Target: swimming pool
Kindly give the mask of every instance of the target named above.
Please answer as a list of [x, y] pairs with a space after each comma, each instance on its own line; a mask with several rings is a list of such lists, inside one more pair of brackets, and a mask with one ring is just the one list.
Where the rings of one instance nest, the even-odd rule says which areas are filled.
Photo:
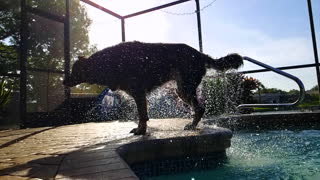
[[282, 130], [280, 131], [248, 132], [236, 132], [231, 141], [231, 147], [227, 151], [226, 159], [216, 167], [208, 170], [196, 171], [184, 173], [158, 176], [154, 177], [147, 177], [143, 179], [151, 180], [162, 180], [166, 179], [184, 180], [188, 179], [193, 180], [222, 179], [278, 179], [320, 179], [320, 130], [310, 130], [294, 131]]

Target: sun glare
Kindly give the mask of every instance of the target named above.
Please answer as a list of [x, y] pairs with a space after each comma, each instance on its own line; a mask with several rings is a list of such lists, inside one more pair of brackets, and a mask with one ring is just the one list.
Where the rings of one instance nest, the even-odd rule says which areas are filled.
[[[138, 16], [126, 19], [125, 22], [126, 37], [126, 41], [131, 41], [136, 40], [148, 42], [155, 42], [166, 41], [170, 38], [168, 37], [170, 25], [167, 18], [164, 13], [158, 11]], [[99, 49], [121, 42], [121, 21], [117, 18], [110, 15], [102, 11], [84, 3], [83, 4], [87, 7], [89, 17], [93, 20], [90, 28], [89, 35], [91, 44], [96, 44]], [[92, 0], [93, 2], [114, 12], [122, 16], [128, 15], [137, 12], [157, 6], [158, 6], [171, 1], [165, 0], [160, 1], [152, 0], [141, 0], [137, 1], [127, 0]]]

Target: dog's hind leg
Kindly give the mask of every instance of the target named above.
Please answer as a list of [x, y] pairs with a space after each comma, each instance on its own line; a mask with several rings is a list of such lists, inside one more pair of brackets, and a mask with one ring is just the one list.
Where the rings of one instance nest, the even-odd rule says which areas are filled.
[[146, 133], [147, 125], [147, 121], [149, 120], [147, 112], [147, 104], [146, 95], [144, 91], [136, 91], [130, 93], [134, 99], [136, 103], [139, 117], [139, 122], [138, 127], [131, 130], [130, 133], [134, 133], [134, 135], [143, 135]]
[[204, 106], [200, 103], [198, 99], [197, 100], [196, 90], [201, 81], [201, 77], [200, 80], [193, 81], [190, 83], [191, 82], [181, 81], [177, 81], [177, 85], [178, 87], [177, 92], [180, 98], [185, 102], [191, 106], [194, 112], [193, 121], [185, 126], [184, 130], [195, 130], [197, 125], [201, 119], [205, 111], [205, 110]]

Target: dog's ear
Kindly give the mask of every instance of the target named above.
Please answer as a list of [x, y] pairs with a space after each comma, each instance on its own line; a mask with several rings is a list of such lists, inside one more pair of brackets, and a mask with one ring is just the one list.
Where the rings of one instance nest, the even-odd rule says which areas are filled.
[[84, 70], [88, 67], [86, 67], [87, 63], [87, 58], [83, 56], [78, 56], [78, 61], [75, 62], [79, 65], [76, 65], [80, 67], [78, 68]]
[[89, 67], [88, 66], [88, 62], [89, 64], [88, 58], [87, 58], [83, 56], [78, 56], [78, 61], [75, 62], [76, 65], [77, 63], [77, 67], [75, 67], [83, 72], [82, 74], [84, 74], [84, 72], [87, 72]]

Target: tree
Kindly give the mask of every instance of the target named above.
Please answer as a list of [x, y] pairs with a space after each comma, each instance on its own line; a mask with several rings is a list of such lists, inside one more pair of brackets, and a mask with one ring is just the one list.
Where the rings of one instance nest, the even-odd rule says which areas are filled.
[[319, 87], [320, 86], [316, 85], [309, 90], [311, 91], [319, 91]]
[[266, 93], [275, 94], [280, 93], [281, 94], [285, 94], [286, 92], [280, 89], [274, 88], [263, 88], [261, 91], [261, 93]]
[[[63, 24], [56, 22], [28, 13], [27, 17], [28, 25], [28, 36], [27, 45], [28, 51], [27, 68], [38, 68], [46, 70], [63, 70], [64, 62], [63, 35]], [[1, 0], [0, 17], [0, 73], [14, 72], [19, 68], [18, 61], [19, 44], [20, 38], [19, 34], [20, 28], [20, 0]], [[89, 42], [88, 31], [91, 21], [88, 16], [85, 8], [79, 2], [79, 0], [70, 0], [70, 17], [71, 53], [71, 60], [74, 61], [78, 55], [82, 55], [86, 56], [97, 50], [94, 46], [90, 46]], [[61, 74], [44, 73], [28, 71], [28, 75], [27, 79], [28, 83], [28, 101], [46, 101], [48, 104], [48, 97], [44, 96], [50, 91], [59, 91], [63, 93], [63, 87], [62, 85], [63, 75]], [[65, 0], [49, 0], [45, 1], [31, 0], [27, 0], [27, 5], [36, 8], [55, 14], [62, 16], [65, 12]]]
[[17, 0], [3, 0], [1, 1], [0, 12], [0, 73], [4, 73], [12, 71], [14, 71], [18, 68], [17, 51], [17, 40], [19, 37], [19, 24], [20, 24], [18, 20], [19, 18], [19, 1]]
[[291, 95], [299, 95], [300, 91], [295, 89], [292, 89], [288, 91], [288, 94]]

